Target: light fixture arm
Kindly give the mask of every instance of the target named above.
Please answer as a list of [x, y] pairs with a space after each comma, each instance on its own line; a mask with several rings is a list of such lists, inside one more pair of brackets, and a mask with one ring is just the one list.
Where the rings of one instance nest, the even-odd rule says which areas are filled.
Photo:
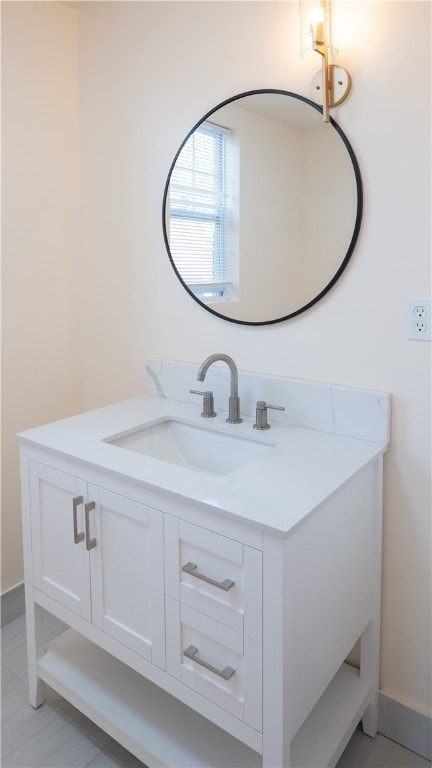
[[323, 122], [330, 122], [329, 109], [343, 102], [347, 97], [351, 88], [351, 78], [346, 69], [330, 62], [330, 47], [329, 42], [330, 38], [329, 21], [329, 0], [320, 0], [320, 15], [319, 20], [310, 23], [310, 29], [312, 41], [312, 47], [315, 52], [319, 53], [322, 58], [322, 64], [321, 73], [317, 73], [312, 82], [312, 98], [323, 106]]
[[329, 48], [327, 40], [326, 21], [327, 21], [326, 6], [326, 2], [324, 2], [325, 12], [324, 21], [315, 24], [311, 24], [312, 36], [312, 48], [322, 56], [322, 92], [323, 118], [324, 122], [329, 122], [329, 107], [331, 100], [331, 81], [329, 69]]

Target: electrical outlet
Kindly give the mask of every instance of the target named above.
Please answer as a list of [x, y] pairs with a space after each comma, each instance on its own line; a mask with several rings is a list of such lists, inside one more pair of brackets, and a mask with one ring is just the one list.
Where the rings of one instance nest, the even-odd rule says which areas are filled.
[[432, 307], [430, 298], [411, 298], [407, 300], [406, 310], [407, 330], [407, 339], [414, 340], [432, 341]]

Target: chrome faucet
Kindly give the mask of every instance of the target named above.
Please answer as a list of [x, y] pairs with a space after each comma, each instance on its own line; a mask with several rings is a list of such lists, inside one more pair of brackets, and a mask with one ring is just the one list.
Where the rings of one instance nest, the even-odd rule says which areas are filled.
[[238, 394], [238, 373], [236, 365], [233, 359], [228, 355], [221, 353], [215, 353], [207, 358], [201, 365], [197, 375], [197, 380], [203, 382], [208, 369], [213, 363], [219, 361], [226, 362], [229, 367], [231, 376], [231, 390], [229, 400], [229, 417], [225, 420], [229, 423], [238, 423], [242, 422], [242, 418], [240, 416], [240, 400]]

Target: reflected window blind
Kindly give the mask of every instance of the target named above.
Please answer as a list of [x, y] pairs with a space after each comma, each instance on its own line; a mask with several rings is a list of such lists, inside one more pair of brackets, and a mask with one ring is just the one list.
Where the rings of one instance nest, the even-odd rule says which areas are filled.
[[230, 284], [230, 256], [227, 205], [229, 198], [229, 164], [227, 160], [227, 141], [230, 131], [210, 123], [204, 123], [195, 130], [183, 147], [175, 164], [170, 181], [170, 250], [177, 268], [186, 284], [198, 295], [223, 296], [224, 284]]

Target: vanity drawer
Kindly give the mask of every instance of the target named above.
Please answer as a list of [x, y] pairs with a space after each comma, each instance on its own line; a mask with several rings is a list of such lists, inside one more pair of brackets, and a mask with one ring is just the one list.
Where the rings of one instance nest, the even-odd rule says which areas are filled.
[[165, 550], [166, 594], [213, 619], [258, 642], [262, 641], [262, 555], [260, 551], [229, 538], [165, 514], [164, 530]]
[[167, 672], [186, 685], [235, 717], [259, 731], [262, 731], [262, 645], [186, 606], [166, 596]]

